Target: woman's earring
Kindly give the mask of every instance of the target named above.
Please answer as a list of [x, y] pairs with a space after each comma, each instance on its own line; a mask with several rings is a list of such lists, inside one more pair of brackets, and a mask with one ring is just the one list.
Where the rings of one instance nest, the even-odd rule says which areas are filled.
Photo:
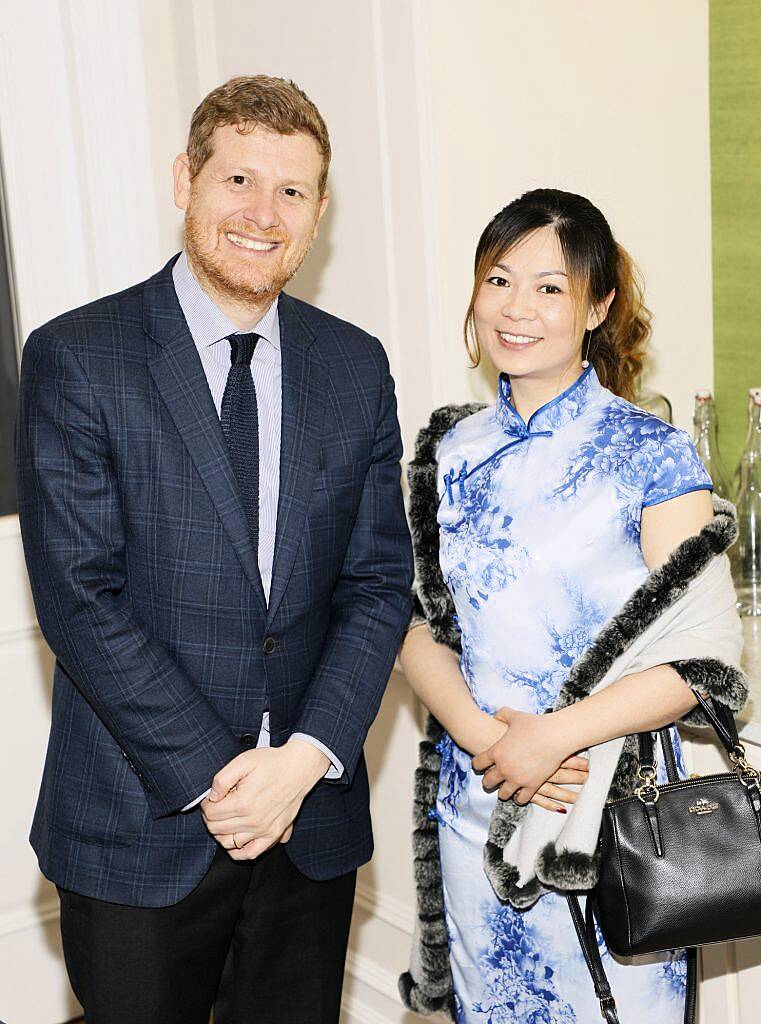
[[[582, 345], [582, 357], [584, 354], [584, 346], [587, 341], [587, 336], [591, 342], [591, 331], [585, 331], [584, 337]], [[584, 369], [588, 368], [590, 364], [588, 358], [582, 358], [582, 362], [581, 364]], [[587, 357], [589, 353], [589, 345], [587, 345]]]

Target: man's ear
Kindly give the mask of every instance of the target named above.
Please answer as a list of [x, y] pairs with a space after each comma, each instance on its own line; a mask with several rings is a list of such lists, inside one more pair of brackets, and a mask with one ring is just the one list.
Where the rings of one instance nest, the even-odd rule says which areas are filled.
[[602, 301], [591, 308], [587, 319], [586, 330], [593, 330], [601, 325], [606, 318], [610, 307], [616, 295], [616, 290], [612, 289]]
[[313, 240], [317, 238], [319, 223], [327, 208], [330, 198], [329, 193], [325, 192], [320, 199], [317, 216], [315, 223], [313, 234]]
[[173, 182], [174, 202], [177, 207], [182, 210], [186, 210], [190, 197], [190, 188], [191, 178], [189, 164], [189, 159], [186, 153], [181, 153], [175, 159], [173, 165]]

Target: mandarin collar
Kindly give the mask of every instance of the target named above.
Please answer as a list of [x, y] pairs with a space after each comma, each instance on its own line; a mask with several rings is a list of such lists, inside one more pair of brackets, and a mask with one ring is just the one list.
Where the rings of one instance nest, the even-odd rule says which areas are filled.
[[549, 432], [554, 431], [580, 416], [598, 396], [603, 389], [592, 365], [589, 365], [570, 386], [559, 395], [535, 411], [526, 423], [511, 402], [512, 389], [509, 376], [505, 373], [500, 374], [496, 407], [496, 416], [506, 434], [513, 436], [525, 437], [538, 432]]

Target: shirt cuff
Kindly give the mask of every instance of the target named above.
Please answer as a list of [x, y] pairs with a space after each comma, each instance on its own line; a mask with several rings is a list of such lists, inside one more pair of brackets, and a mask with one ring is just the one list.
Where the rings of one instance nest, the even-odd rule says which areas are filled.
[[[268, 747], [270, 744], [270, 716], [267, 710], [263, 714], [262, 722], [257, 743], [257, 748]], [[181, 809], [183, 812], [190, 811], [211, 794], [211, 787], [201, 795]], [[326, 750], [326, 755], [330, 756]]]
[[324, 776], [325, 779], [334, 780], [340, 779], [344, 773], [343, 765], [333, 752], [317, 739], [309, 735], [301, 733], [294, 733], [291, 738], [298, 738], [310, 743], [324, 753], [331, 763]]
[[183, 813], [184, 812], [191, 810], [194, 808], [210, 795], [211, 791], [211, 787], [203, 793], [194, 800], [181, 809]]
[[[324, 778], [334, 781], [338, 780], [344, 775], [344, 769], [340, 760], [323, 744], [313, 737], [302, 733], [295, 733], [294, 736], [312, 744], [323, 752], [331, 763], [325, 774]], [[265, 711], [256, 748], [268, 747], [270, 742], [269, 724], [269, 713]], [[183, 813], [193, 809], [211, 794], [211, 787], [181, 809]]]

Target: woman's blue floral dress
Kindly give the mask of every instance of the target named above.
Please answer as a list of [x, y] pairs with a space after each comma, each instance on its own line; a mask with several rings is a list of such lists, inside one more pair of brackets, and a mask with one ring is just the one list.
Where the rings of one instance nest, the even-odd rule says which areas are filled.
[[[712, 484], [687, 434], [603, 389], [591, 366], [564, 393], [537, 411], [526, 424], [511, 405], [509, 378], [501, 377], [497, 403], [457, 423], [442, 440], [438, 450], [439, 486], [440, 563], [455, 603], [463, 648], [460, 667], [478, 705], [491, 713], [504, 705], [539, 714], [552, 705], [570, 667], [648, 573], [639, 545], [641, 509]], [[495, 795], [486, 795], [466, 753], [444, 735], [437, 809], [445, 901], [458, 1020], [470, 1024], [590, 1024], [601, 1015], [564, 898], [547, 893], [532, 909], [520, 913], [498, 902], [482, 869], [482, 854]], [[614, 961], [599, 938], [622, 1024], [677, 1024], [683, 1020], [686, 971], [683, 955], [661, 956], [624, 964]]]

